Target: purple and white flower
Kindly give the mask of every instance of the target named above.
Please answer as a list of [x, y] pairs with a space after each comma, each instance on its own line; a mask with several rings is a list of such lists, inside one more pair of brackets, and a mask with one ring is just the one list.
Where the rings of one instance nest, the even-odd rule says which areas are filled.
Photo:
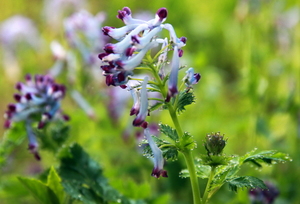
[[33, 79], [31, 75], [26, 75], [26, 80], [25, 84], [20, 82], [16, 84], [16, 88], [21, 93], [13, 95], [17, 103], [12, 103], [8, 105], [8, 108], [4, 116], [6, 119], [4, 124], [5, 128], [9, 128], [13, 122], [25, 121], [26, 125], [27, 132], [29, 140], [29, 148], [38, 160], [39, 158], [37, 151], [37, 143], [31, 127], [34, 122], [38, 122], [38, 129], [43, 128], [47, 122], [56, 117], [59, 117], [67, 121], [70, 118], [67, 116], [62, 114], [60, 107], [60, 100], [64, 97], [66, 89], [64, 85], [61, 85], [54, 82], [53, 78], [48, 75], [35, 75]]
[[144, 128], [148, 127], [147, 126], [147, 122], [145, 122], [146, 117], [148, 114], [148, 102], [147, 89], [148, 77], [145, 77], [142, 84], [140, 100], [140, 106], [138, 111], [136, 111], [137, 113], [137, 115], [133, 122], [133, 125], [136, 126], [142, 126]]
[[189, 68], [186, 72], [186, 76], [183, 78], [183, 82], [184, 81], [186, 86], [189, 87], [190, 87], [195, 84], [197, 84], [200, 79], [201, 79], [201, 75], [198, 73], [194, 73], [194, 69], [193, 68]]
[[[117, 86], [126, 84], [129, 76], [133, 75], [134, 69], [140, 65], [146, 54], [149, 50], [161, 44], [165, 47], [168, 45], [168, 40], [158, 37], [162, 30], [165, 29], [169, 31], [171, 39], [170, 42], [176, 53], [174, 56], [178, 56], [172, 60], [174, 60], [174, 66], [178, 64], [177, 70], [173, 69], [170, 78], [172, 78], [172, 84], [175, 82], [178, 74], [179, 62], [179, 56], [182, 56], [183, 52], [179, 49], [184, 46], [186, 42], [186, 37], [177, 38], [176, 34], [171, 24], [163, 24], [167, 17], [168, 12], [166, 8], [160, 8], [153, 19], [148, 20], [141, 20], [132, 17], [131, 10], [127, 7], [125, 7], [119, 11], [117, 17], [125, 23], [125, 27], [117, 28], [107, 26], [102, 29], [103, 33], [120, 42], [113, 44], [110, 43], [104, 46], [104, 53], [98, 54], [103, 63], [109, 63], [102, 66], [103, 74], [106, 78], [107, 85]], [[165, 60], [168, 50], [164, 51], [160, 60]], [[171, 92], [170, 97], [174, 96], [177, 92], [175, 90]]]
[[151, 149], [153, 153], [153, 156], [154, 168], [153, 168], [151, 176], [158, 178], [161, 176], [164, 177], [168, 177], [167, 172], [166, 170], [163, 170], [164, 162], [163, 155], [162, 157], [162, 152], [158, 147], [152, 138], [151, 134], [150, 136], [149, 128], [145, 128], [147, 129], [144, 129], [144, 135], [145, 135]]

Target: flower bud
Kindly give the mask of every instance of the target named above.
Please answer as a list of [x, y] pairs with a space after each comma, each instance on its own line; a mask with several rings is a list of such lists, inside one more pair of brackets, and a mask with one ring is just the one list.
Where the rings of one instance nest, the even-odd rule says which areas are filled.
[[209, 133], [206, 137], [206, 140], [204, 144], [207, 151], [210, 156], [210, 154], [214, 155], [218, 155], [221, 154], [223, 150], [226, 145], [227, 140], [228, 139], [224, 140], [224, 135], [222, 136], [221, 137], [220, 132], [216, 132], [218, 133], [213, 133], [210, 135]]

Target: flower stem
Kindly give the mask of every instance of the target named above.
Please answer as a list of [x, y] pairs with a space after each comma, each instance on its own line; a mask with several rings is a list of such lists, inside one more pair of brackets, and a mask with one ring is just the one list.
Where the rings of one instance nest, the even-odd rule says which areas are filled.
[[[194, 162], [192, 151], [188, 149], [180, 150], [182, 154], [183, 153], [186, 163], [190, 175], [191, 187], [192, 185], [193, 203], [196, 204], [202, 204], [202, 201], [200, 195], [200, 190]], [[168, 107], [169, 113], [176, 130], [179, 137], [183, 137], [183, 132], [177, 116], [176, 111], [171, 103], [166, 103], [167, 107]], [[167, 93], [164, 88], [165, 88], [163, 83], [158, 74], [156, 71], [155, 67], [153, 65], [149, 65], [149, 66], [152, 70], [154, 77], [158, 83], [158, 86], [164, 99], [165, 97], [166, 99]]]
[[198, 182], [198, 180], [195, 168], [193, 156], [191, 150], [187, 150], [184, 152], [182, 152], [184, 156], [187, 166], [190, 176], [191, 185], [192, 187], [193, 199], [193, 203], [196, 204], [201, 204], [202, 202], [200, 196], [200, 190]]
[[[193, 155], [191, 150], [187, 149], [185, 149], [181, 151], [183, 153], [186, 163], [190, 175], [191, 187], [192, 185], [193, 200], [194, 204], [200, 204], [202, 203], [200, 195], [200, 190], [198, 182], [198, 180], [195, 167]], [[168, 104], [168, 106], [169, 112], [176, 130], [179, 137], [181, 137], [183, 136], [183, 132], [180, 125], [176, 112], [173, 108], [171, 104]]]
[[205, 203], [207, 202], [209, 198], [208, 197], [210, 191], [211, 183], [215, 174], [215, 171], [216, 167], [212, 166], [211, 169], [210, 176], [208, 181], [206, 187], [203, 197], [203, 204], [207, 204]]

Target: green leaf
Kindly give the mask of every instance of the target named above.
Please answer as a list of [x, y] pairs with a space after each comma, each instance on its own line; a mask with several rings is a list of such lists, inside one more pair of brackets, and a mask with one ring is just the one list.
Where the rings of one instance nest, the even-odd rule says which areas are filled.
[[276, 150], [271, 150], [263, 151], [255, 154], [256, 150], [255, 148], [254, 150], [241, 157], [240, 158], [240, 164], [247, 163], [245, 162], [250, 162], [254, 164], [259, 167], [263, 167], [261, 163], [271, 164], [275, 164], [279, 162], [283, 163], [289, 161], [291, 161], [291, 159], [288, 154], [283, 153]]
[[70, 128], [61, 121], [53, 121], [53, 122], [42, 129], [38, 129], [36, 128], [35, 127], [34, 132], [38, 137], [40, 141], [40, 145], [42, 149], [46, 149], [51, 151], [55, 153], [58, 151], [68, 138], [69, 136], [69, 132]]
[[60, 155], [60, 159], [61, 163], [59, 169], [59, 174], [62, 179], [62, 183], [67, 194], [71, 196], [72, 199], [80, 200], [84, 203], [109, 203], [114, 202], [121, 201], [121, 203], [128, 203], [129, 201], [123, 196], [111, 187], [108, 183], [107, 179], [103, 175], [103, 169], [93, 160], [89, 156], [78, 144], [71, 145], [73, 146], [66, 148], [69, 150], [63, 150]]
[[158, 130], [162, 133], [174, 141], [177, 141], [178, 139], [178, 135], [176, 131], [176, 130], [169, 126], [165, 124], [159, 124], [160, 129]]
[[26, 136], [24, 125], [25, 124], [21, 122], [19, 123], [13, 124], [11, 128], [5, 131], [3, 138], [0, 144], [0, 167], [5, 164], [7, 158], [10, 153], [19, 145], [25, 140]]
[[61, 179], [57, 173], [53, 166], [52, 166], [48, 175], [47, 183], [47, 187], [48, 185], [56, 195], [61, 203], [63, 203], [65, 195], [65, 191], [64, 193], [63, 187], [61, 183]]
[[[198, 177], [203, 179], [208, 178], [209, 178], [209, 176], [211, 171], [211, 167], [207, 165], [204, 165], [195, 163], [196, 170], [197, 176]], [[190, 177], [189, 171], [186, 169], [185, 169], [180, 172], [180, 177], [181, 177], [185, 178]]]
[[196, 142], [193, 138], [194, 137], [187, 132], [184, 132], [183, 136], [180, 139], [180, 141], [178, 145], [177, 143], [177, 147], [182, 150], [183, 150], [187, 149], [192, 150], [197, 147], [197, 143]]
[[35, 199], [39, 201], [39, 203], [46, 204], [60, 203], [58, 198], [52, 190], [52, 189], [45, 184], [40, 181], [36, 179], [22, 178], [24, 177], [18, 177], [19, 181], [28, 189]]
[[185, 111], [185, 106], [189, 105], [195, 102], [195, 97], [193, 93], [194, 92], [181, 91], [183, 92], [180, 92], [178, 96], [177, 111], [179, 113], [183, 113], [181, 112]]
[[237, 177], [226, 182], [230, 185], [229, 186], [230, 190], [237, 192], [237, 189], [240, 188], [254, 189], [257, 188], [263, 189], [267, 189], [267, 188], [263, 181], [255, 177], [249, 176], [243, 176], [241, 177]]
[[[157, 144], [158, 148], [160, 148], [162, 152], [163, 157], [167, 160], [171, 160], [172, 161], [177, 160], [178, 156], [178, 148], [174, 145], [168, 142], [169, 141], [162, 140], [159, 138], [155, 136], [152, 136], [153, 139], [156, 144]], [[147, 141], [146, 141], [142, 144], [144, 145], [143, 154], [144, 156], [149, 157], [153, 157], [153, 153]]]
[[150, 107], [149, 111], [150, 109], [150, 113], [151, 112], [158, 109], [159, 108], [163, 105], [165, 104], [163, 102], [159, 102]]
[[207, 155], [201, 155], [201, 159], [203, 160], [203, 164], [211, 166], [226, 165], [235, 157], [233, 156], [227, 156], [224, 154], [216, 155], [211, 154]]
[[237, 162], [233, 162], [227, 165], [222, 165], [215, 167], [215, 174], [212, 182], [211, 185], [210, 189], [213, 190], [220, 188], [226, 181], [231, 179], [234, 178], [237, 173], [240, 169], [240, 167]]
[[160, 87], [156, 84], [152, 83], [148, 83], [150, 87], [152, 87], [152, 89], [150, 89], [150, 91], [155, 92], [161, 93], [160, 92]]

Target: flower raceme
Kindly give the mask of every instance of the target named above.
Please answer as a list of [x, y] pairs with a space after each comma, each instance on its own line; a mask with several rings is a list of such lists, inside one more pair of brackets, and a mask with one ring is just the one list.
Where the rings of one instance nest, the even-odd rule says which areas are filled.
[[[178, 73], [181, 67], [180, 60], [183, 54], [182, 47], [186, 45], [187, 37], [182, 37], [178, 38], [172, 24], [164, 24], [168, 14], [167, 8], [160, 8], [153, 19], [148, 20], [144, 20], [133, 18], [131, 11], [128, 7], [125, 7], [118, 12], [117, 18], [122, 20], [125, 26], [118, 28], [107, 26], [102, 28], [103, 33], [117, 41], [116, 43], [108, 43], [103, 47], [104, 52], [97, 55], [104, 65], [100, 66], [106, 79], [107, 86], [120, 86], [121, 88], [129, 90], [133, 98], [133, 105], [129, 114], [136, 116], [133, 122], [133, 126], [144, 128], [144, 133], [152, 151], [154, 159], [154, 168], [151, 175], [159, 179], [160, 176], [167, 177], [167, 173], [163, 168], [164, 162], [162, 152], [153, 140], [149, 133], [148, 125], [146, 118], [150, 111], [155, 110], [151, 108], [158, 104], [158, 106], [168, 103], [174, 105], [174, 101], [170, 99], [177, 97], [182, 90], [178, 89]], [[189, 68], [183, 81], [189, 89], [200, 80], [200, 74], [194, 74], [193, 68]], [[150, 71], [150, 75], [139, 79], [132, 77], [137, 69]], [[154, 48], [161, 48], [152, 59], [149, 53]], [[169, 31], [169, 38], [161, 38], [163, 29]], [[171, 63], [168, 63], [168, 57], [170, 51], [172, 54]], [[153, 100], [155, 104], [149, 108], [149, 100]], [[148, 97], [152, 93], [159, 93], [154, 97]], [[138, 81], [138, 84], [132, 85], [131, 81]], [[165, 68], [170, 65], [170, 68]]]
[[[56, 116], [59, 115], [63, 119], [68, 121], [69, 117], [61, 113], [60, 106], [60, 100], [64, 97], [65, 93], [65, 86], [55, 83], [51, 77], [47, 75], [35, 75], [33, 79], [31, 75], [25, 75], [26, 83], [22, 83], [20, 82], [16, 84], [16, 88], [21, 93], [13, 95], [17, 103], [12, 103], [8, 105], [8, 108], [4, 116], [6, 118], [5, 125], [4, 123], [5, 128], [9, 128], [12, 122], [16, 122], [25, 121], [25, 124], [29, 141], [29, 149], [35, 156], [39, 161], [40, 157], [37, 151], [37, 147], [38, 145], [35, 136], [33, 132], [32, 125], [35, 122], [38, 122], [38, 127], [39, 129], [44, 127], [46, 123]], [[40, 118], [40, 120], [36, 121], [36, 118]]]
[[[172, 60], [174, 65], [172, 68], [172, 80], [170, 83], [170, 89], [174, 90], [174, 85], [177, 81], [177, 77], [179, 66], [179, 58], [183, 52], [179, 49], [185, 45], [186, 41], [186, 37], [177, 38], [176, 34], [171, 24], [163, 24], [167, 17], [168, 12], [166, 8], [160, 8], [157, 12], [154, 19], [148, 21], [132, 18], [131, 11], [128, 7], [124, 7], [120, 12], [119, 10], [117, 17], [125, 23], [125, 27], [117, 28], [106, 26], [102, 28], [103, 33], [118, 41], [116, 44], [109, 43], [104, 46], [104, 53], [99, 54], [99, 58], [108, 64], [101, 66], [103, 73], [106, 78], [106, 85], [118, 86], [126, 84], [130, 75], [131, 77], [135, 68], [141, 64], [144, 57], [149, 50], [156, 47], [160, 44], [165, 45], [166, 40], [157, 37], [164, 28], [170, 32], [170, 39], [171, 49], [174, 49], [175, 54]], [[176, 94], [176, 91], [171, 91], [172, 96]], [[165, 51], [162, 55], [166, 55]]]

